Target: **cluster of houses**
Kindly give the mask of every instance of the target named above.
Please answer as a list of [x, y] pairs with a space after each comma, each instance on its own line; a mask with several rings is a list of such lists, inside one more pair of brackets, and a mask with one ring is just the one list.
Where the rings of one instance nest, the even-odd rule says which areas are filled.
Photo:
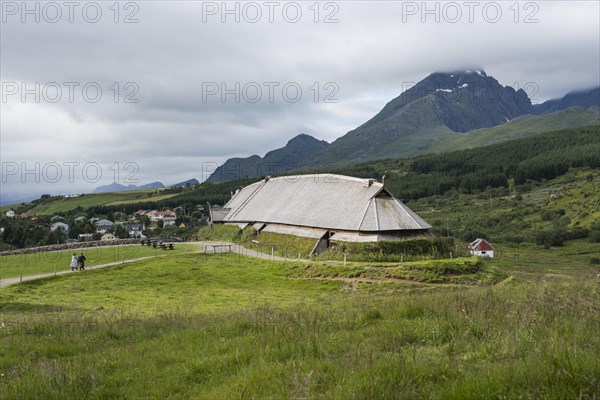
[[[142, 222], [116, 223], [107, 219], [90, 218], [95, 228], [95, 233], [82, 233], [78, 235], [77, 241], [91, 241], [94, 235], [101, 234], [101, 240], [113, 240], [117, 239], [114, 233], [117, 228], [123, 227], [130, 238], [136, 238], [145, 239], [143, 232], [147, 226]], [[147, 216], [150, 222], [155, 222], [162, 221], [162, 226], [173, 226], [176, 224], [177, 216], [175, 212], [170, 210], [161, 211], [157, 210], [139, 210], [133, 215], [138, 216]], [[50, 220], [51, 224], [49, 228], [51, 232], [60, 229], [66, 237], [69, 237], [70, 225], [63, 221], [61, 216], [55, 215]], [[198, 227], [203, 224], [198, 221], [194, 222], [183, 222], [178, 226], [181, 228], [194, 227]], [[4, 213], [9, 218], [15, 218], [17, 216], [14, 210], [9, 210]], [[25, 219], [37, 220], [41, 218], [37, 216], [29, 217], [26, 213], [18, 216]], [[88, 220], [85, 216], [81, 216], [75, 219], [75, 223], [82, 223]]]
[[[96, 233], [101, 234], [101, 240], [114, 240], [118, 238], [113, 234], [116, 224], [112, 221], [105, 219], [100, 219], [93, 222], [96, 229]], [[130, 238], [145, 238], [142, 232], [145, 230], [145, 224], [141, 223], [129, 223], [123, 225]], [[54, 223], [50, 226], [50, 230], [53, 231], [61, 229], [67, 237], [68, 236], [69, 228], [68, 224], [59, 221]], [[91, 233], [78, 234], [78, 241], [87, 241], [92, 240], [93, 234]], [[80, 217], [75, 220], [78, 221], [83, 221], [86, 217]]]
[[176, 220], [177, 216], [175, 212], [170, 210], [163, 211], [151, 210], [139, 210], [135, 212], [135, 216], [147, 216], [151, 222], [163, 221], [163, 226], [168, 226], [175, 225]]

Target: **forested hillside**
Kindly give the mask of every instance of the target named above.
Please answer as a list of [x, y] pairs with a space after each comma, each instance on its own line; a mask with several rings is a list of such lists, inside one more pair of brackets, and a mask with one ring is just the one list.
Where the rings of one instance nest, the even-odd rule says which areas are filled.
[[412, 199], [443, 194], [452, 189], [456, 189], [467, 193], [488, 188], [509, 187], [509, 180], [514, 180], [514, 184], [519, 185], [525, 184], [528, 180], [537, 181], [553, 179], [565, 173], [572, 167], [585, 167], [596, 168], [600, 167], [600, 126], [563, 130], [489, 146], [447, 153], [426, 155], [407, 160], [384, 160], [359, 164], [334, 171], [351, 176], [380, 178], [386, 174], [385, 185], [397, 196], [404, 199]]

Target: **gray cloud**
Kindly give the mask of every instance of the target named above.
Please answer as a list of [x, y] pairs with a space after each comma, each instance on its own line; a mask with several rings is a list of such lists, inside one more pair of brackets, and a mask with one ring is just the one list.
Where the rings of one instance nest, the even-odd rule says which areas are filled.
[[[598, 85], [600, 73], [598, 2], [520, 2], [518, 16], [508, 3], [480, 2], [470, 23], [464, 2], [426, 3], [431, 11], [438, 6], [440, 21], [435, 22], [435, 14], [423, 14], [420, 2], [320, 2], [319, 24], [313, 22], [312, 2], [299, 3], [303, 15], [298, 23], [285, 22], [280, 11], [287, 3], [281, 2], [270, 24], [265, 3], [257, 2], [263, 14], [259, 23], [234, 22], [231, 14], [223, 24], [220, 15], [209, 15], [203, 23], [203, 7], [221, 6], [222, 2], [136, 2], [138, 23], [121, 23], [130, 11], [122, 1], [118, 24], [113, 22], [112, 3], [99, 3], [103, 14], [99, 23], [88, 23], [75, 11], [73, 24], [64, 18], [56, 23], [34, 22], [31, 16], [22, 24], [20, 14], [6, 15], [6, 3], [21, 6], [22, 2], [2, 2], [4, 20], [1, 27], [1, 81], [33, 86], [56, 82], [63, 87], [63, 98], [56, 103], [12, 96], [1, 103], [1, 162], [101, 162], [108, 165], [130, 161], [139, 165], [138, 179], [143, 183], [159, 179], [167, 184], [192, 177], [202, 178], [202, 164], [219, 163], [231, 157], [263, 153], [283, 145], [295, 135], [305, 133], [331, 141], [366, 121], [410, 83], [419, 81], [431, 72], [480, 66], [505, 85], [523, 86], [534, 81], [538, 101], [564, 95], [569, 91]], [[2, 184], [1, 197], [50, 191], [87, 191], [100, 184], [81, 181], [51, 183], [19, 179], [12, 175]], [[249, 84], [263, 88], [261, 99], [252, 104], [241, 92], [239, 103], [231, 93], [222, 101], [220, 94], [208, 95], [202, 91], [212, 82], [232, 88]], [[79, 89], [88, 82], [102, 88], [102, 98], [96, 103], [87, 102]], [[287, 101], [280, 89], [288, 82], [302, 88], [302, 97], [296, 102]], [[73, 103], [68, 101], [63, 82], [78, 82]], [[489, 22], [493, 4], [498, 4], [502, 15], [496, 23]], [[339, 90], [332, 95], [337, 102], [323, 103], [324, 96], [334, 92], [325, 84], [334, 83]], [[267, 82], [278, 82], [272, 103], [268, 98]], [[322, 23], [323, 18], [334, 10], [338, 23]], [[453, 3], [458, 6], [462, 17], [454, 24]], [[248, 3], [229, 2], [227, 7], [243, 9]], [[138, 92], [124, 86], [130, 82], [137, 84]], [[538, 23], [524, 23], [527, 16], [538, 19]], [[408, 15], [404, 12], [416, 6], [418, 12]], [[138, 103], [124, 103], [127, 94]], [[118, 102], [114, 101], [116, 82], [119, 89]], [[314, 100], [315, 88], [319, 88], [319, 102]], [[107, 174], [101, 184], [112, 178]], [[486, 6], [490, 14], [481, 13]]]

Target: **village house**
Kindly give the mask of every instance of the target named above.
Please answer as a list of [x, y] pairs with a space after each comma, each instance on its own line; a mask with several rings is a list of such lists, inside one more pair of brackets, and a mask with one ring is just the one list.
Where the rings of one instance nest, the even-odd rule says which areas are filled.
[[10, 210], [6, 212], [5, 215], [10, 218], [14, 218], [15, 216], [15, 212], [12, 210]]
[[154, 222], [157, 221], [161, 220], [165, 220], [166, 217], [170, 222], [171, 218], [175, 218], [176, 220], [176, 214], [175, 212], [170, 210], [165, 210], [167, 211], [154, 211], [152, 215], [151, 217], [150, 215], [150, 220]]
[[126, 223], [125, 228], [128, 233], [130, 237], [137, 238], [143, 236], [142, 232], [145, 228], [145, 225], [142, 223], [134, 223], [132, 224], [127, 224]]
[[391, 194], [384, 186], [373, 179], [362, 179], [346, 176], [327, 174], [302, 175], [267, 178], [236, 191], [228, 203], [222, 208], [211, 207], [210, 212], [211, 223], [220, 223], [237, 225], [242, 229], [251, 225], [259, 232], [273, 232], [314, 238], [327, 243], [332, 241], [367, 242], [402, 239], [410, 237], [431, 236], [430, 225]]
[[474, 241], [468, 245], [467, 249], [472, 255], [477, 256], [493, 258], [494, 256], [494, 251], [493, 247], [489, 242], [484, 239], [479, 238]]
[[114, 224], [111, 220], [102, 219], [95, 222], [96, 228], [96, 232], [98, 233], [105, 234], [109, 231], [112, 230]]
[[176, 217], [174, 216], [167, 216], [169, 217], [164, 217], [161, 219], [163, 222], [163, 226], [168, 226], [175, 225], [176, 221]]
[[117, 237], [111, 233], [105, 233], [101, 238], [102, 241], [108, 241], [117, 240]]
[[78, 239], [80, 242], [91, 241], [93, 236], [93, 234], [89, 233], [78, 234]]

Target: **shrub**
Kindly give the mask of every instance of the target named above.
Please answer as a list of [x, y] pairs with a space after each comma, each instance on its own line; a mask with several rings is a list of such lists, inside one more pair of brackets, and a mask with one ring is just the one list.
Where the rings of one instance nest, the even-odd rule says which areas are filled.
[[543, 245], [547, 248], [551, 246], [562, 246], [564, 243], [562, 234], [558, 231], [552, 230], [540, 230], [535, 235], [535, 242], [539, 245]]

